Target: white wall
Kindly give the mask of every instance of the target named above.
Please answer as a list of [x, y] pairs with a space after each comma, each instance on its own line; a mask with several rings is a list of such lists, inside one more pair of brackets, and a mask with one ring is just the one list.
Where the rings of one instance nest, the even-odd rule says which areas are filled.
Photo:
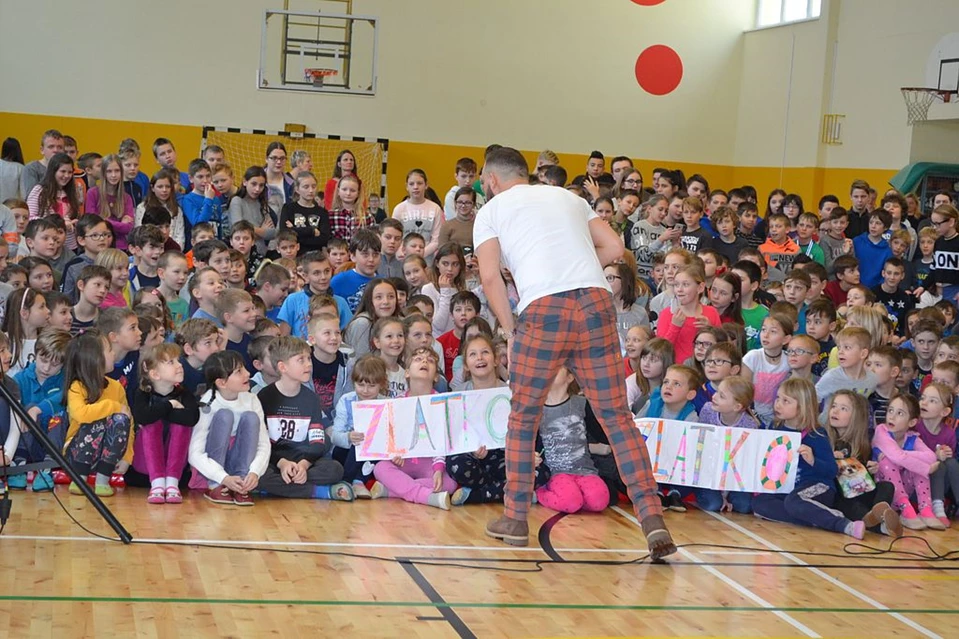
[[[161, 2], [29, 0], [0, 0], [0, 87], [0, 110], [179, 124], [279, 128], [286, 122], [302, 122], [315, 132], [381, 136], [416, 142], [481, 145], [494, 141], [534, 149], [548, 146], [571, 153], [595, 149], [644, 157], [726, 164], [733, 161], [743, 49], [741, 33], [753, 20], [754, 0], [676, 0], [645, 8], [627, 0], [485, 0], [476, 4], [443, 0], [356, 0], [353, 11], [381, 17], [378, 96], [369, 98], [258, 91], [255, 86], [262, 9], [282, 7], [280, 0], [165, 0]], [[635, 83], [633, 67], [640, 50], [657, 42], [674, 46], [685, 61], [685, 79], [672, 95], [656, 98], [646, 95]]]

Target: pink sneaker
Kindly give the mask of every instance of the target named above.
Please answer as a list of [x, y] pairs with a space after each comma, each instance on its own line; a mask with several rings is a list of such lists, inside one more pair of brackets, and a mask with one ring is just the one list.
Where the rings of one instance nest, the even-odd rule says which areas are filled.
[[178, 487], [174, 486], [168, 486], [165, 491], [165, 502], [168, 504], [181, 504], [183, 501], [182, 495]]
[[164, 493], [164, 489], [158, 487], [156, 488], [152, 488], [149, 492], [147, 500], [148, 504], [164, 504], [166, 501]]
[[927, 505], [920, 510], [919, 514], [919, 518], [927, 528], [935, 530], [944, 530], [947, 528], [933, 512], [931, 506]]

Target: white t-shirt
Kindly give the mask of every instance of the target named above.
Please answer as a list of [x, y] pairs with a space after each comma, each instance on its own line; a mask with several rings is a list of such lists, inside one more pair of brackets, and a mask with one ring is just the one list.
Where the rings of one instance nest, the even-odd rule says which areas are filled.
[[582, 198], [560, 187], [517, 185], [495, 196], [477, 214], [473, 230], [474, 244], [477, 248], [490, 239], [499, 239], [503, 261], [512, 273], [520, 298], [516, 313], [521, 313], [533, 301], [552, 294], [584, 288], [601, 288], [612, 292], [607, 283], [588, 228], [588, 221], [598, 217]]

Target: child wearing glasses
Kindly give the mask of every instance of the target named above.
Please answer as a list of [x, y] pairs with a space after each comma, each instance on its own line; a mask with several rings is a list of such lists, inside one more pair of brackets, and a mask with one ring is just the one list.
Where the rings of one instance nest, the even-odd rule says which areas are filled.
[[819, 381], [820, 376], [813, 373], [813, 368], [819, 359], [820, 351], [819, 341], [808, 335], [795, 335], [790, 340], [785, 351], [790, 371], [790, 378], [799, 378], [806, 379], [814, 384]]
[[703, 373], [706, 380], [699, 390], [693, 402], [698, 413], [712, 399], [720, 383], [730, 376], [739, 375], [742, 367], [742, 356], [736, 344], [728, 341], [721, 341], [708, 349], [702, 363]]

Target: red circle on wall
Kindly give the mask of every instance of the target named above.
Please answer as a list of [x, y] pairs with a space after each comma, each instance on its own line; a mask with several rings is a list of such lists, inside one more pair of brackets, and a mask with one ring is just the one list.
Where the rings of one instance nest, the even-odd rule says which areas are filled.
[[647, 48], [638, 57], [635, 66], [635, 74], [637, 82], [647, 92], [653, 95], [665, 95], [675, 90], [681, 82], [683, 75], [683, 65], [682, 60], [676, 51], [665, 45], [655, 45]]
[[642, 6], [654, 6], [660, 4], [666, 0], [632, 0], [632, 2]]

